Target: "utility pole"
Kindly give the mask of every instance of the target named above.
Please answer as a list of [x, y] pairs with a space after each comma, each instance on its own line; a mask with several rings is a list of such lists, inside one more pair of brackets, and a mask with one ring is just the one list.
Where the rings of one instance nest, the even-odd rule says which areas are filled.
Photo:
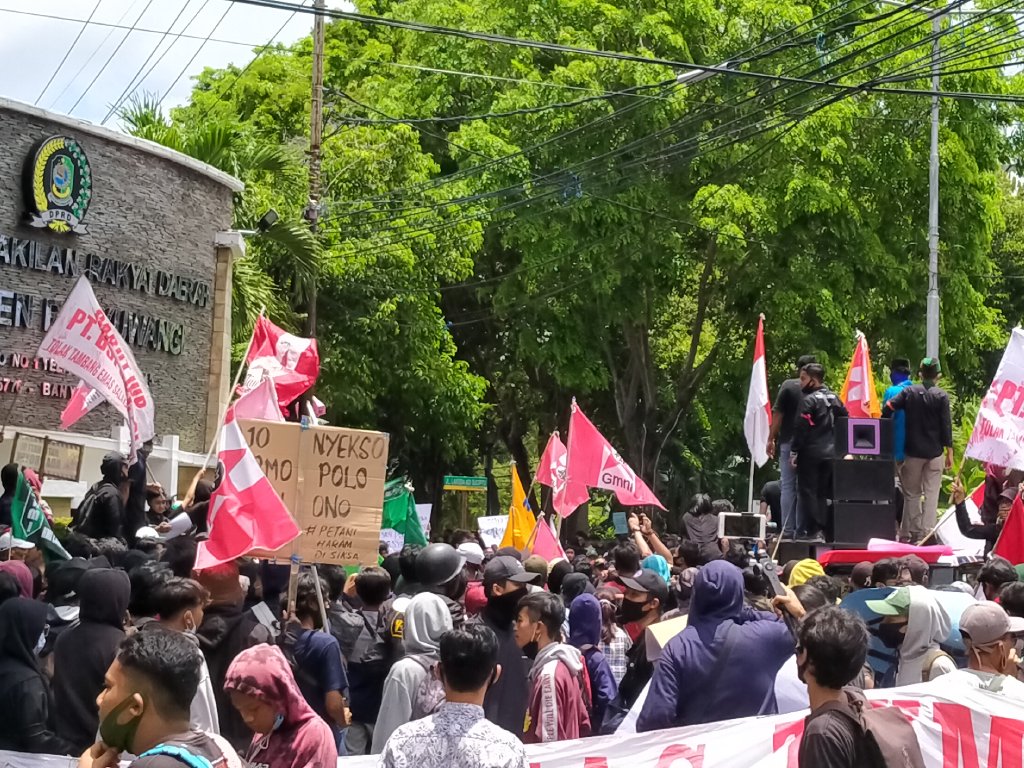
[[[326, 0], [314, 0], [313, 7], [315, 11], [313, 33], [311, 120], [309, 156], [309, 198], [304, 215], [309, 223], [314, 239], [317, 235], [320, 210], [321, 184], [321, 148], [323, 129], [323, 88]], [[310, 287], [308, 299], [306, 332], [309, 337], [315, 337], [317, 325], [317, 308], [318, 288], [315, 280]]]
[[940, 307], [939, 280], [939, 114], [940, 67], [939, 60], [940, 53], [939, 36], [941, 32], [941, 17], [937, 15], [932, 20], [933, 41], [932, 46], [932, 91], [929, 178], [929, 222], [928, 229], [929, 251], [928, 286], [926, 305], [926, 355], [938, 359], [939, 351]]

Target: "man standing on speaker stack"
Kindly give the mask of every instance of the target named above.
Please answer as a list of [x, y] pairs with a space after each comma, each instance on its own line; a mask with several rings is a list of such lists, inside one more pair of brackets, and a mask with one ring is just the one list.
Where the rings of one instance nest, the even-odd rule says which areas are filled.
[[938, 359], [927, 357], [921, 361], [919, 372], [922, 383], [906, 387], [885, 403], [883, 415], [889, 417], [901, 410], [905, 415], [905, 457], [899, 474], [905, 501], [900, 529], [900, 541], [918, 542], [936, 526], [938, 501], [943, 470], [953, 466], [951, 413], [948, 394], [936, 384], [941, 377], [941, 368]]
[[832, 492], [835, 419], [848, 417], [847, 409], [838, 396], [823, 383], [825, 372], [823, 366], [817, 363], [810, 363], [801, 368], [800, 375], [803, 397], [791, 447], [791, 465], [797, 469], [801, 510], [807, 520], [809, 540], [821, 542], [825, 540], [823, 533], [831, 529], [828, 510], [828, 501]]
[[804, 355], [797, 362], [797, 377], [782, 382], [773, 406], [773, 415], [767, 450], [769, 457], [779, 459], [781, 495], [781, 504], [780, 535], [785, 538], [793, 537], [794, 531], [802, 535], [806, 532], [805, 514], [799, 512], [797, 472], [790, 460], [792, 442], [803, 397], [800, 371], [805, 365], [818, 362], [813, 355]]
[[[900, 520], [902, 518], [903, 491], [900, 474], [905, 456], [905, 447], [906, 431], [905, 422], [906, 416], [904, 412], [900, 411], [894, 414], [892, 420], [892, 447], [896, 470], [896, 479], [897, 491], [894, 495], [894, 502], [899, 513]], [[883, 397], [883, 404], [895, 398], [903, 390], [913, 385], [911, 368], [909, 358], [894, 358], [891, 363], [890, 378], [892, 385], [885, 390]]]

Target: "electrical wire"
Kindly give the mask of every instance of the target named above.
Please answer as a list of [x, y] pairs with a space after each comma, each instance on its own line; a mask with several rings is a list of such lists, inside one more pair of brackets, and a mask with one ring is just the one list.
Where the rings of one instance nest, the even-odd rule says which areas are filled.
[[135, 29], [138, 23], [148, 10], [152, 4], [154, 0], [148, 0], [142, 11], [136, 19], [135, 24], [127, 31], [106, 61], [68, 111], [68, 114], [72, 114], [105, 71]]
[[63, 68], [71, 54], [77, 46], [82, 36], [91, 23], [98, 9], [102, 3], [102, 0], [98, 0], [87, 18], [83, 23], [77, 34], [71, 44], [66, 50], [63, 56], [52, 74], [35, 100], [33, 104], [38, 104]]
[[223, 22], [230, 10], [232, 6], [228, 5], [210, 32], [204, 39], [188, 61], [176, 77], [164, 92], [157, 103], [160, 105], [165, 101], [170, 93], [182, 78], [200, 53], [210, 41], [212, 37]]
[[[172, 30], [193, 0], [186, 0], [172, 22], [118, 97], [114, 102], [101, 122], [103, 126], [109, 120], [142, 84], [160, 63], [166, 55], [180, 38], [175, 37], [167, 48], [161, 54], [146, 73], [142, 75], [143, 71], [169, 36]], [[209, 0], [200, 6], [183, 28], [183, 32], [187, 30], [209, 3]], [[136, 85], [136, 79], [142, 76]]]

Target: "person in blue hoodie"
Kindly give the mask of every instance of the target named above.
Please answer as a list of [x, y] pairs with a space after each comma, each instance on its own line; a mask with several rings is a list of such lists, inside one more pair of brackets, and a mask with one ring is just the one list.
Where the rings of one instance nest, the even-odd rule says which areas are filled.
[[598, 733], [608, 706], [617, 696], [618, 688], [607, 659], [599, 648], [602, 630], [602, 613], [599, 601], [594, 594], [585, 593], [578, 596], [572, 601], [569, 619], [569, 644], [580, 650], [585, 661], [590, 682], [592, 698], [591, 724], [593, 732]]
[[[669, 642], [656, 663], [648, 696], [638, 719], [636, 729], [641, 732], [750, 716], [776, 713], [774, 682], [779, 669], [795, 651], [795, 641], [787, 625], [776, 614], [756, 611], [744, 605], [743, 573], [739, 568], [722, 559], [701, 567], [695, 579], [687, 627]], [[787, 604], [799, 613], [799, 603], [790, 597]]]
[[[912, 374], [909, 359], [905, 358], [894, 358], [891, 363], [890, 372], [890, 380], [892, 385], [886, 389], [883, 395], [883, 405], [893, 399], [904, 389], [913, 385]], [[894, 460], [898, 463], [904, 462], [905, 456], [906, 426], [906, 414], [902, 411], [893, 411], [892, 416], [893, 423], [892, 435]]]

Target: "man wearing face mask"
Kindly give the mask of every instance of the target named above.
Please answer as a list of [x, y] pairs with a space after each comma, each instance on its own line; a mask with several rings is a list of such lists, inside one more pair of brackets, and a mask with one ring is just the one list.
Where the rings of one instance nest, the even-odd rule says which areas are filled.
[[516, 642], [527, 657], [533, 660], [529, 673], [530, 690], [523, 739], [526, 743], [544, 743], [582, 738], [591, 735], [591, 725], [588, 711], [590, 707], [590, 693], [585, 671], [586, 667], [581, 652], [572, 646], [559, 642], [565, 611], [562, 601], [555, 595], [545, 592], [529, 594], [520, 601], [515, 630]]
[[637, 576], [623, 578], [622, 583], [626, 590], [616, 617], [618, 625], [632, 624], [638, 631], [638, 638], [630, 647], [626, 655], [627, 669], [618, 686], [618, 694], [607, 710], [603, 722], [599, 725], [601, 734], [614, 733], [630, 709], [634, 706], [653, 675], [654, 665], [647, 657], [646, 629], [661, 620], [669, 595], [668, 584], [655, 572], [645, 568]]
[[389, 738], [381, 755], [380, 768], [403, 768], [410, 765], [419, 768], [526, 768], [527, 762], [524, 747], [512, 733], [498, 727], [484, 717], [483, 703], [487, 692], [505, 672], [498, 661], [498, 641], [493, 631], [479, 624], [470, 624], [464, 628], [446, 632], [440, 640], [439, 659], [439, 674], [445, 688], [445, 700], [436, 713], [401, 726]]
[[1008, 616], [999, 604], [985, 601], [969, 606], [960, 617], [960, 629], [967, 651], [969, 669], [953, 671], [935, 683], [947, 690], [947, 686], [968, 686], [972, 688], [986, 690], [1024, 702], [1024, 684], [1016, 679], [1019, 660], [1014, 636], [1024, 632], [1024, 619]]
[[[209, 601], [209, 592], [195, 580], [173, 577], [160, 585], [155, 594], [153, 603], [160, 619], [145, 625], [141, 631], [170, 632], [181, 633], [199, 649], [200, 645], [196, 632], [204, 617], [204, 610]], [[199, 730], [219, 734], [219, 720], [212, 682], [205, 659], [201, 655], [200, 680], [191, 707], [191, 726]]]
[[178, 632], [143, 631], [127, 638], [105, 676], [104, 687], [97, 700], [100, 718], [99, 741], [83, 753], [79, 760], [79, 768], [116, 768], [121, 751], [139, 755], [130, 764], [130, 768], [176, 768], [207, 763], [218, 768], [241, 768], [242, 763], [228, 744], [220, 737], [189, 728], [190, 706], [199, 683], [202, 657], [197, 645]]
[[[868, 600], [865, 604], [870, 610], [884, 618], [877, 630], [879, 639], [890, 649], [900, 649], [894, 684], [900, 686], [926, 682], [956, 670], [956, 664], [950, 656], [941, 650], [940, 645], [946, 641], [952, 629], [952, 621], [933, 593], [922, 586], [899, 587], [883, 600]], [[886, 675], [886, 683], [891, 675]]]
[[488, 602], [475, 621], [492, 630], [498, 640], [497, 661], [502, 670], [501, 676], [487, 690], [483, 705], [488, 720], [506, 730], [517, 734], [521, 732], [524, 714], [527, 708], [529, 688], [527, 678], [529, 666], [516, 642], [514, 626], [518, 611], [518, 603], [527, 593], [527, 587], [540, 577], [537, 573], [526, 571], [522, 563], [510, 556], [496, 556], [486, 566], [483, 573], [483, 587]]

